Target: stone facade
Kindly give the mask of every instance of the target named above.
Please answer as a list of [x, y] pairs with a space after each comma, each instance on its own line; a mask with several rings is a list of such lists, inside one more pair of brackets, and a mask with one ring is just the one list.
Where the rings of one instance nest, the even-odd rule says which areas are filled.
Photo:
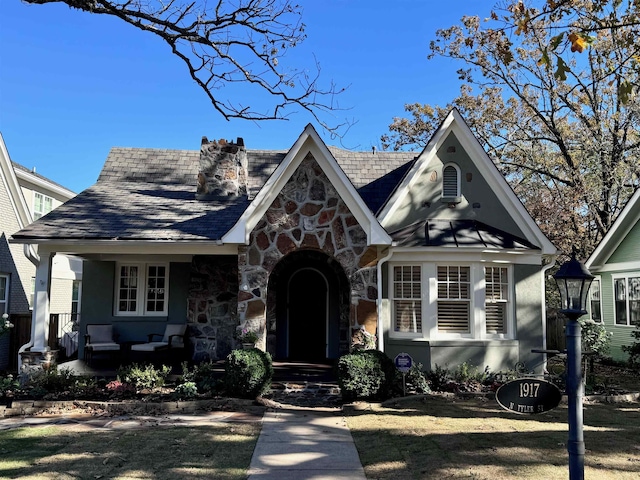
[[311, 250], [323, 252], [339, 264], [347, 278], [350, 299], [349, 326], [365, 325], [372, 334], [376, 329], [376, 313], [377, 283], [376, 275], [377, 251], [374, 247], [368, 247], [366, 234], [312, 155], [308, 154], [251, 233], [249, 245], [240, 247], [238, 255], [239, 292], [238, 297], [238, 316], [240, 325], [260, 331], [261, 337], [258, 347], [266, 348], [268, 289], [270, 275], [278, 263], [290, 253], [302, 250]]
[[236, 256], [217, 257], [199, 256], [193, 259], [191, 269], [191, 276], [188, 297], [188, 333], [194, 349], [193, 360], [199, 362], [224, 358], [235, 346], [235, 333], [238, 322], [237, 313], [238, 273]]
[[243, 138], [238, 138], [236, 143], [228, 142], [224, 140], [210, 141], [204, 136], [201, 143], [200, 161], [200, 171], [198, 175], [196, 198], [201, 199], [216, 197], [239, 196], [247, 194], [247, 156]]

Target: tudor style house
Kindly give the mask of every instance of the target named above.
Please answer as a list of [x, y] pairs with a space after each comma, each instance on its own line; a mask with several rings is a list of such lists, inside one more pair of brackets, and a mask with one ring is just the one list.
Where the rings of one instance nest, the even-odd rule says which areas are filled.
[[[35, 286], [35, 276], [38, 251], [35, 245], [9, 244], [8, 240], [11, 235], [53, 210], [75, 196], [74, 192], [19, 164], [11, 161], [3, 139], [0, 134], [0, 315], [7, 313], [10, 319], [16, 322], [18, 317], [30, 316]], [[50, 312], [57, 317], [59, 331], [53, 332], [57, 338], [52, 339], [55, 343], [63, 337], [65, 327], [71, 329], [70, 322], [80, 314], [80, 295], [82, 276], [82, 260], [62, 255], [54, 257], [52, 265], [50, 296]], [[0, 338], [0, 370], [7, 368], [9, 361], [9, 334]]]
[[41, 260], [37, 272], [33, 352], [47, 349], [49, 259], [62, 252], [84, 258], [84, 279], [82, 328], [89, 324], [112, 324], [122, 342], [143, 340], [147, 333], [163, 333], [167, 324], [186, 324], [193, 360], [222, 359], [237, 345], [236, 334], [239, 328], [251, 328], [260, 334], [257, 346], [270, 352], [278, 360], [332, 360], [349, 351], [355, 330], [363, 328], [377, 336], [377, 347], [392, 357], [404, 351], [426, 367], [467, 362], [496, 369], [512, 368], [518, 360], [535, 367], [543, 360], [531, 350], [545, 347], [544, 275], [555, 259], [556, 249], [541, 232], [455, 109], [451, 112], [422, 152], [353, 152], [326, 146], [312, 126], [308, 125], [288, 151], [247, 150], [241, 138], [234, 142], [202, 140], [201, 151], [112, 148], [97, 183], [46, 217], [12, 235], [14, 242], [39, 245]]
[[595, 277], [590, 287], [589, 302], [587, 307], [589, 318], [595, 322], [602, 323], [611, 335], [611, 348], [609, 353], [613, 359], [621, 361], [627, 360], [628, 356], [621, 348], [634, 342], [632, 333], [640, 319], [640, 189], [629, 200], [625, 207], [585, 264]]

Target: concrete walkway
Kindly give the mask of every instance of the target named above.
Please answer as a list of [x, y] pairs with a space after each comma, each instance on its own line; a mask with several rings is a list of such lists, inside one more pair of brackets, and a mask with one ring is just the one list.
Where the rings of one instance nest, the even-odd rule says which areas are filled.
[[263, 426], [254, 451], [248, 474], [248, 480], [286, 480], [290, 479], [337, 480], [341, 479], [360, 480], [366, 479], [356, 448], [342, 412], [337, 409], [305, 408], [288, 408], [266, 412], [263, 419]]

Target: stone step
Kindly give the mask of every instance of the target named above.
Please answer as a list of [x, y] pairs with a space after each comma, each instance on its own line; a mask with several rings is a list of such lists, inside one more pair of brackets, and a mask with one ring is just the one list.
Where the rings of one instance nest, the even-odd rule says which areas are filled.
[[340, 389], [336, 383], [320, 382], [294, 381], [277, 381], [272, 383], [271, 390], [265, 397], [273, 401], [284, 405], [337, 407], [341, 405], [342, 401]]

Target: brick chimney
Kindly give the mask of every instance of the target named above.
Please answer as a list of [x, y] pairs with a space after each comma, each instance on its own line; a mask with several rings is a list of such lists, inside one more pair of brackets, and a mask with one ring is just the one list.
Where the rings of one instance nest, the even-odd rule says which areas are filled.
[[206, 137], [202, 137], [201, 147], [196, 198], [200, 200], [222, 197], [235, 197], [247, 194], [247, 156], [243, 138], [238, 138], [235, 144], [222, 139], [217, 141], [209, 141]]

